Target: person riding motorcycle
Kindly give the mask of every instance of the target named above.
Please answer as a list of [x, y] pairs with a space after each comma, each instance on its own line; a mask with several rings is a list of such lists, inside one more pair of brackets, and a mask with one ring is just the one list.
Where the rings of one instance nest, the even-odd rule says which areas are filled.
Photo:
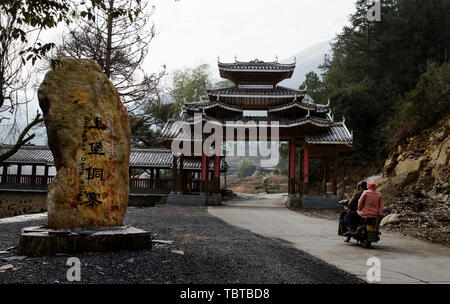
[[358, 183], [357, 188], [358, 192], [355, 193], [350, 201], [348, 205], [349, 209], [347, 211], [348, 222], [350, 230], [349, 232], [353, 232], [357, 229], [356, 228], [360, 221], [360, 218], [357, 213], [358, 207], [358, 203], [364, 191], [367, 190], [367, 182], [365, 181], [361, 181], [363, 182]]

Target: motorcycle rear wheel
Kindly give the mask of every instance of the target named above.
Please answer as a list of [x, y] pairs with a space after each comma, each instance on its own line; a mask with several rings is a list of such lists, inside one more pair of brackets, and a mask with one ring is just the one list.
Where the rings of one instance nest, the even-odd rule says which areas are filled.
[[351, 237], [349, 236], [344, 236], [343, 238], [344, 242], [349, 242], [351, 239]]
[[371, 243], [373, 242], [370, 241], [364, 240], [360, 243], [362, 244], [364, 248], [369, 248], [371, 247]]

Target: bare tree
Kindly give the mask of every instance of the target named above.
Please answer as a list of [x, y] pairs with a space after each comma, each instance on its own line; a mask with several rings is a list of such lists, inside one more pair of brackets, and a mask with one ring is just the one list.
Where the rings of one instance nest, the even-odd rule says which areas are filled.
[[[63, 38], [63, 43], [57, 48], [57, 58], [68, 56], [78, 58], [88, 58], [97, 62], [104, 72], [114, 84], [133, 119], [151, 119], [146, 110], [150, 105], [159, 104], [159, 96], [158, 85], [165, 71], [150, 74], [143, 70], [142, 65], [147, 54], [149, 44], [155, 35], [155, 26], [148, 21], [154, 12], [154, 7], [148, 7], [148, 2], [142, 3], [132, 0], [107, 0], [104, 8], [99, 7], [95, 9], [95, 20], [91, 21], [83, 19], [78, 20], [76, 27], [69, 30], [68, 34]], [[118, 7], [131, 7], [141, 5], [140, 14], [134, 17], [126, 16], [115, 16], [112, 12]]]
[[[21, 55], [26, 51], [27, 44], [19, 42], [15, 37], [14, 29], [17, 29], [17, 21], [14, 16], [0, 13], [0, 26], [2, 34], [0, 57], [0, 123], [6, 126], [5, 121], [11, 120], [9, 133], [19, 133], [18, 138], [13, 146], [6, 152], [0, 156], [0, 163], [12, 155], [23, 145], [27, 143], [36, 136], [33, 134], [28, 135], [31, 128], [42, 122], [39, 112], [36, 116], [34, 120], [21, 131], [17, 123], [17, 115], [21, 106], [32, 101], [26, 97], [26, 91], [30, 78], [30, 73], [28, 73], [25, 60], [21, 60]], [[20, 28], [24, 33], [28, 32], [25, 27]]]

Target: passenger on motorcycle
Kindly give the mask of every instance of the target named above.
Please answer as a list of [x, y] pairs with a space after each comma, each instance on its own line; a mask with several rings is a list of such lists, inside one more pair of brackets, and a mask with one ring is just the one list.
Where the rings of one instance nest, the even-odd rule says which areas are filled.
[[365, 219], [370, 216], [377, 217], [381, 217], [382, 215], [384, 203], [382, 197], [380, 193], [376, 191], [376, 184], [373, 182], [369, 182], [367, 186], [368, 190], [364, 191], [358, 202], [358, 208], [357, 212], [359, 216]]

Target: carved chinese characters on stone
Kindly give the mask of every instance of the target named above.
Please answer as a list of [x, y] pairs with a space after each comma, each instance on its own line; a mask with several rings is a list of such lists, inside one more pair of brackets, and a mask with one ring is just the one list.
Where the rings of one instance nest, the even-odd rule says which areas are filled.
[[120, 226], [127, 207], [129, 191], [129, 178], [128, 174], [130, 151], [130, 128], [128, 115], [118, 96], [116, 89], [103, 73], [98, 65], [88, 60], [67, 59], [62, 59], [62, 64], [47, 73], [38, 93], [39, 102], [44, 115], [49, 145], [54, 157], [57, 174], [49, 186], [48, 197], [48, 227], [58, 229], [103, 226]]

